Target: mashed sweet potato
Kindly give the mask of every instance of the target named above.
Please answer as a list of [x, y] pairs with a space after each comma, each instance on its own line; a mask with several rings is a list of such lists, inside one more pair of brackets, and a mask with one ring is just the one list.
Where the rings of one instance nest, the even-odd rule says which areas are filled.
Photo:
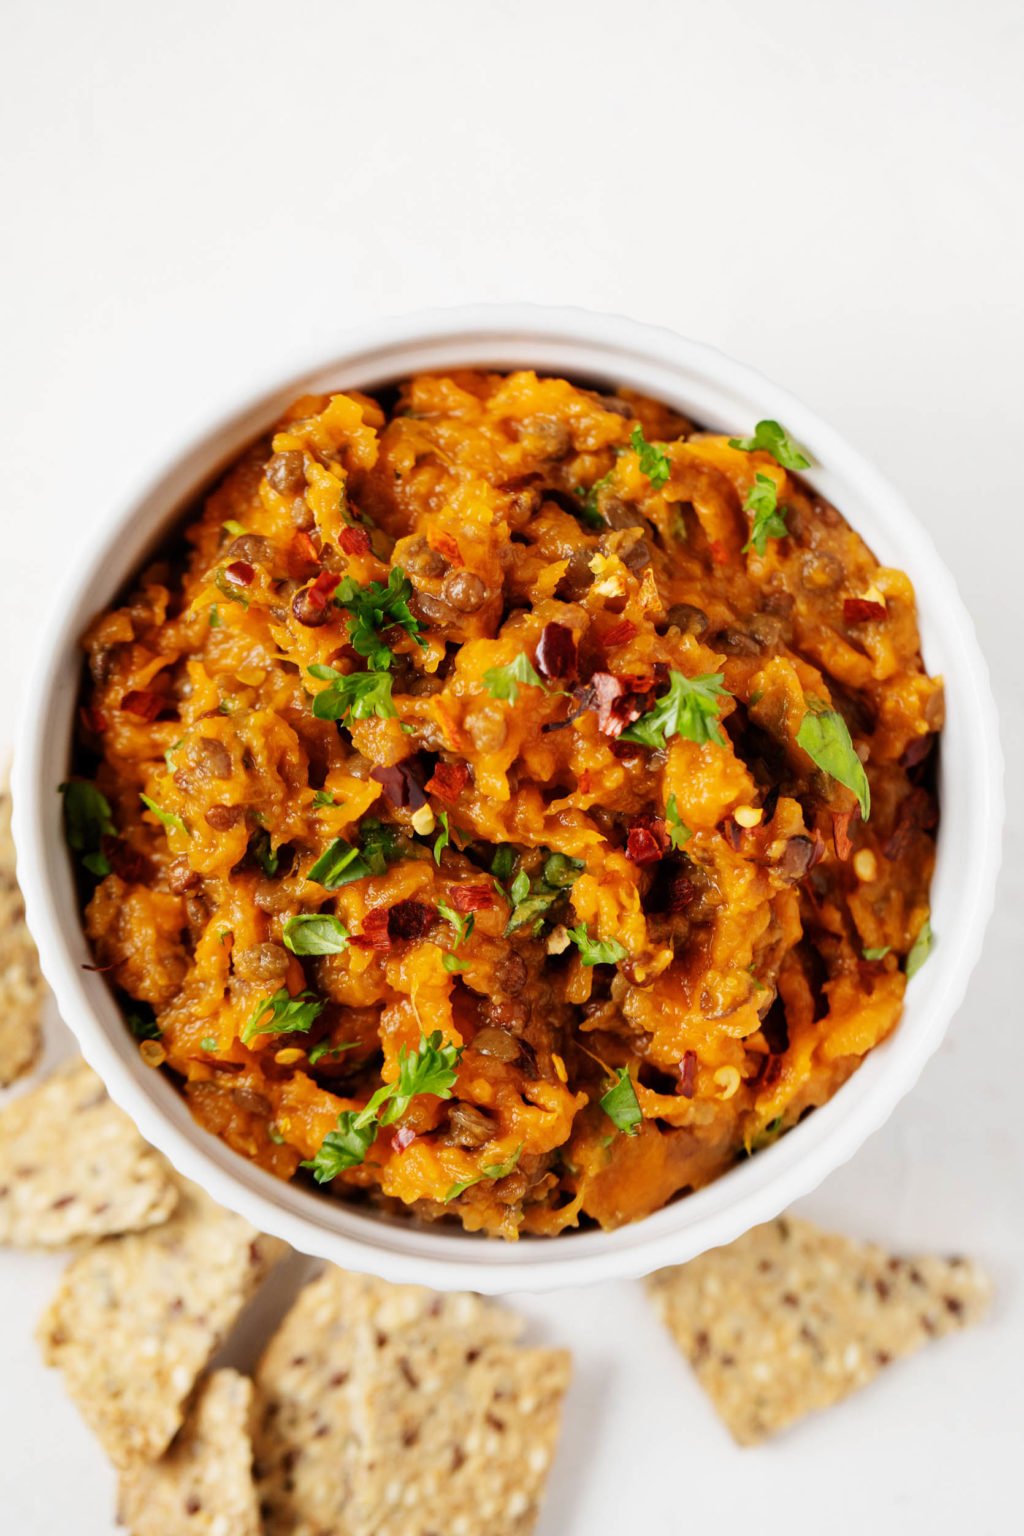
[[508, 1237], [631, 1221], [704, 1184], [821, 1105], [899, 1021], [909, 956], [925, 942], [935, 820], [930, 754], [942, 717], [942, 684], [924, 674], [909, 578], [879, 565], [855, 531], [798, 476], [807, 459], [774, 422], [739, 440], [706, 434], [655, 401], [596, 393], [557, 378], [469, 373], [415, 378], [384, 394], [305, 398], [225, 476], [171, 550], [90, 630], [77, 777], [65, 789], [69, 839], [84, 863], [87, 932], [150, 1063], [172, 1073], [201, 1124], [282, 1178], [315, 1178], [336, 1195]]

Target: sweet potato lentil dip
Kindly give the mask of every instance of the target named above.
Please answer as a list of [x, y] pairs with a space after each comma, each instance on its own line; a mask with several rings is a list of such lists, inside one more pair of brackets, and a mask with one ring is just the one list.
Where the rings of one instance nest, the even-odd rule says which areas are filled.
[[740, 440], [704, 433], [660, 403], [524, 372], [417, 377], [380, 394], [304, 398], [229, 471], [186, 528], [185, 543], [148, 568], [126, 600], [91, 626], [76, 780], [66, 787], [69, 838], [84, 858], [87, 933], [149, 1062], [172, 1072], [199, 1123], [281, 1178], [315, 1178], [337, 1196], [510, 1238], [635, 1220], [711, 1180], [825, 1101], [899, 1021], [908, 970], [926, 938], [936, 818], [931, 753], [942, 718], [942, 685], [923, 670], [910, 580], [879, 565], [856, 532], [794, 472], [809, 462], [775, 422]]

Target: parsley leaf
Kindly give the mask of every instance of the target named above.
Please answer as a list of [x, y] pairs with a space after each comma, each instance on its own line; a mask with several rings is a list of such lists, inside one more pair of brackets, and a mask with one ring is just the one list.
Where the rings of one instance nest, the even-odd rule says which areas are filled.
[[729, 446], [747, 452], [760, 450], [769, 453], [784, 469], [799, 470], [809, 468], [812, 462], [805, 452], [776, 420], [767, 419], [757, 422], [753, 437], [729, 439]]
[[630, 446], [638, 453], [640, 470], [648, 479], [653, 489], [658, 490], [669, 480], [671, 472], [671, 462], [663, 449], [646, 441], [639, 425], [633, 428], [630, 439]]
[[347, 1110], [339, 1114], [336, 1129], [328, 1133], [313, 1159], [304, 1160], [301, 1166], [312, 1170], [315, 1181], [320, 1184], [328, 1183], [342, 1171], [362, 1164], [378, 1133], [377, 1123], [373, 1119], [360, 1123], [362, 1112]]
[[483, 675], [484, 687], [493, 698], [516, 703], [519, 691], [518, 684], [522, 683], [544, 688], [544, 684], [525, 652], [521, 652], [513, 661], [505, 666], [486, 670]]
[[334, 1047], [328, 1039], [319, 1042], [309, 1050], [307, 1060], [310, 1065], [314, 1065], [323, 1058], [329, 1056], [338, 1056], [349, 1050], [357, 1048], [360, 1042], [348, 1042]]
[[754, 515], [749, 539], [743, 547], [742, 553], [753, 547], [759, 556], [765, 556], [768, 538], [782, 538], [789, 535], [785, 519], [786, 508], [777, 508], [777, 490], [774, 479], [757, 471], [754, 484], [748, 492], [744, 505], [745, 510], [752, 511]]
[[125, 1017], [130, 1031], [135, 1040], [140, 1041], [161, 1039], [162, 1033], [150, 1009], [148, 1015], [138, 1011], [134, 1011]]
[[679, 672], [671, 670], [669, 691], [655, 702], [654, 707], [621, 734], [620, 740], [634, 741], [655, 749], [665, 748], [668, 738], [678, 735], [700, 744], [707, 742], [726, 745], [718, 719], [719, 700], [730, 695], [723, 685], [724, 673], [708, 674], [690, 678]]
[[499, 844], [496, 849], [491, 864], [491, 872], [498, 881], [507, 880], [511, 874], [516, 860], [516, 853], [514, 847], [510, 844]]
[[249, 839], [249, 850], [266, 876], [271, 877], [277, 875], [280, 859], [279, 851], [273, 847], [269, 833], [264, 828], [258, 828]]
[[166, 811], [148, 796], [140, 793], [140, 799], [149, 811], [154, 814], [167, 830], [176, 830], [186, 835], [191, 836], [189, 829], [181, 817], [174, 813]]
[[200, 1047], [204, 1052], [211, 1053], [216, 1052], [218, 1048], [218, 1042], [215, 1036], [205, 1036], [200, 1042]]
[[80, 855], [83, 866], [97, 878], [103, 878], [111, 873], [112, 866], [101, 850], [102, 837], [116, 834], [109, 802], [92, 782], [73, 780], [60, 784], [59, 791], [63, 796], [65, 836], [69, 847]]
[[306, 879], [322, 885], [325, 889], [334, 890], [357, 879], [364, 878], [372, 872], [359, 850], [340, 837], [332, 841], [307, 872]]
[[623, 1066], [620, 1070], [616, 1079], [600, 1099], [601, 1107], [617, 1129], [629, 1136], [638, 1134], [640, 1124], [643, 1118], [633, 1083], [627, 1067]]
[[497, 1181], [506, 1177], [517, 1167], [522, 1151], [522, 1143], [506, 1161], [496, 1164], [484, 1165], [480, 1173], [472, 1178], [454, 1183], [449, 1189], [444, 1197], [443, 1203], [449, 1203], [471, 1187], [485, 1180]]
[[212, 604], [208, 610], [208, 622], [209, 628], [214, 629], [222, 627], [222, 620], [217, 606]]
[[349, 931], [337, 917], [327, 914], [299, 914], [289, 918], [284, 926], [282, 935], [285, 946], [294, 954], [301, 956], [339, 954], [348, 947]]
[[318, 1017], [324, 1006], [310, 991], [304, 991], [293, 998], [283, 986], [270, 998], [265, 998], [257, 1004], [243, 1028], [240, 1038], [243, 1044], [248, 1044], [257, 1034], [279, 1034], [289, 1032], [307, 1032]]
[[441, 856], [445, 847], [449, 846], [451, 840], [450, 836], [449, 817], [447, 812], [441, 810], [436, 817], [442, 828], [434, 843], [433, 853], [435, 863], [439, 868], [441, 861]]
[[681, 819], [678, 810], [676, 795], [672, 793], [666, 803], [666, 826], [671, 847], [675, 850], [681, 849], [692, 836], [692, 832]]
[[316, 719], [338, 721], [347, 725], [352, 719], [359, 720], [377, 716], [383, 718], [394, 718], [397, 713], [392, 697], [392, 675], [386, 671], [370, 671], [359, 673], [343, 674], [333, 667], [316, 662], [307, 669], [312, 677], [332, 685], [317, 693], [313, 700], [312, 713]]
[[865, 822], [869, 819], [871, 806], [870, 787], [863, 765], [853, 745], [846, 722], [841, 714], [826, 707], [820, 700], [807, 699], [808, 707], [797, 734], [797, 743], [811, 758], [814, 763], [838, 782], [853, 791], [859, 802], [862, 817]]
[[884, 947], [864, 948], [862, 951], [862, 956], [864, 960], [871, 962], [878, 961], [882, 959], [891, 952], [891, 946], [882, 946]]
[[931, 925], [930, 919], [926, 919], [919, 932], [907, 956], [905, 968], [906, 976], [909, 981], [918, 972], [928, 958], [934, 945], [934, 937]]
[[437, 907], [442, 918], [452, 926], [456, 935], [456, 948], [460, 947], [471, 936], [475, 923], [475, 917], [474, 913], [460, 914], [442, 899], [438, 901]]
[[606, 528], [606, 521], [599, 507], [599, 495], [613, 480], [614, 471], [610, 471], [592, 485], [589, 490], [581, 486], [575, 487], [575, 493], [581, 500], [580, 519], [586, 526], [593, 528]]
[[351, 576], [342, 577], [334, 596], [335, 603], [349, 612], [349, 641], [357, 653], [367, 658], [372, 669], [386, 669], [391, 665], [392, 653], [379, 631], [398, 624], [422, 647], [427, 643], [420, 633], [422, 626], [409, 609], [408, 601], [414, 591], [402, 568], [396, 566], [390, 571], [387, 586], [375, 581], [361, 587]]
[[336, 803], [333, 795], [325, 790], [317, 790], [314, 795], [312, 806], [314, 809], [327, 807], [333, 807]]
[[405, 1046], [400, 1048], [398, 1060], [399, 1071], [397, 1080], [378, 1090], [368, 1103], [376, 1108], [386, 1101], [386, 1106], [379, 1118], [382, 1125], [392, 1124], [404, 1115], [413, 1097], [422, 1094], [433, 1094], [442, 1099], [451, 1099], [457, 1069], [463, 1050], [462, 1046], [442, 1045], [443, 1036], [439, 1029], [427, 1036], [422, 1034], [418, 1048], [410, 1053]]
[[215, 573], [214, 580], [216, 587], [228, 600], [236, 603], [248, 610], [250, 601], [243, 595], [241, 590], [229, 581], [223, 569], [219, 567]]
[[590, 939], [586, 923], [581, 923], [575, 928], [566, 929], [569, 937], [579, 950], [582, 962], [586, 966], [593, 966], [599, 964], [614, 964], [626, 958], [629, 952], [619, 941], [612, 939], [602, 941]]

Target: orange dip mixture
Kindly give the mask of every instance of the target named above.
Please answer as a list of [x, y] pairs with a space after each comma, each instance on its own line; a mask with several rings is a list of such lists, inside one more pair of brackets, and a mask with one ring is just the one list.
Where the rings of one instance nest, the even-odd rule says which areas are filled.
[[507, 1237], [634, 1221], [714, 1178], [828, 1099], [899, 1020], [907, 977], [925, 952], [936, 817], [929, 756], [942, 720], [942, 684], [923, 672], [911, 581], [879, 565], [856, 532], [796, 474], [808, 461], [776, 423], [739, 440], [704, 433], [663, 405], [627, 393], [606, 397], [557, 378], [468, 372], [415, 378], [373, 400], [359, 393], [302, 399], [225, 477], [185, 528], [185, 544], [145, 570], [129, 597], [90, 628], [77, 779], [65, 788], [69, 839], [84, 860], [87, 933], [151, 1065], [171, 1071], [199, 1123], [281, 1178], [315, 1178], [335, 1195]]

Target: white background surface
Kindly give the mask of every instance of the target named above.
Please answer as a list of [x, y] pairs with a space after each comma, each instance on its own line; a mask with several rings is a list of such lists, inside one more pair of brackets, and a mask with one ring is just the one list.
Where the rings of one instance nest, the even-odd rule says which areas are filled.
[[[804, 1205], [821, 1221], [901, 1247], [962, 1248], [991, 1266], [1000, 1295], [990, 1324], [927, 1351], [855, 1399], [760, 1451], [735, 1450], [634, 1286], [524, 1301], [540, 1336], [575, 1348], [578, 1370], [541, 1536], [605, 1536], [715, 1524], [775, 1533], [998, 1532], [1017, 1528], [1024, 1391], [1024, 1021], [1020, 1001], [1020, 918], [1024, 880], [1021, 525], [1024, 317], [1021, 301], [1024, 11], [1012, 0], [864, 0], [854, 8], [813, 0], [654, 3], [596, 0], [268, 3], [5, 0], [0, 302], [3, 319], [0, 602], [0, 744], [10, 744], [20, 672], [53, 582], [88, 537], [90, 521], [189, 420], [299, 344], [324, 343], [363, 317], [427, 304], [528, 299], [622, 310], [722, 346], [800, 393], [865, 449], [911, 498], [957, 575], [991, 662], [1002, 711], [1011, 816], [1000, 896], [983, 963], [944, 1049], [884, 1131]], [[59, 1260], [0, 1255], [0, 1529], [23, 1536], [111, 1536], [114, 1480], [55, 1379], [39, 1366], [30, 1332], [59, 1272]]]

